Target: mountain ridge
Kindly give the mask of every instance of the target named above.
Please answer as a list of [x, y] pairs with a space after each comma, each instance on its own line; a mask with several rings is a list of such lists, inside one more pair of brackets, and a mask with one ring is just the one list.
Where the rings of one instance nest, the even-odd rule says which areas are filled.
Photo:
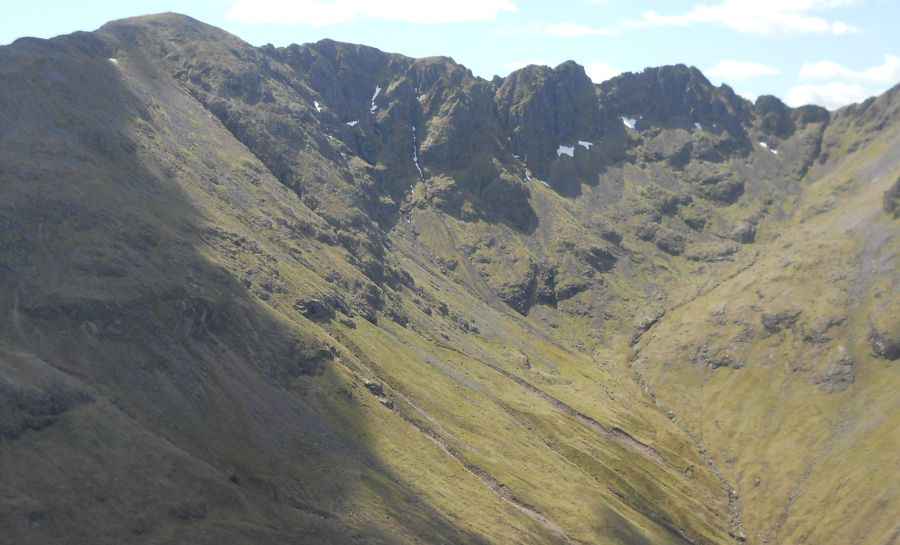
[[[162, 542], [189, 537], [199, 542], [276, 543], [300, 535], [308, 542], [659, 543], [795, 542], [813, 533], [823, 542], [889, 543], [897, 500], [871, 479], [876, 470], [890, 483], [890, 453], [897, 450], [895, 386], [897, 227], [885, 204], [897, 166], [896, 91], [834, 113], [815, 107], [789, 108], [771, 96], [750, 103], [685, 65], [649, 69], [594, 85], [576, 63], [524, 68], [505, 78], [481, 79], [448, 58], [413, 59], [340, 42], [257, 48], [191, 18], [166, 14], [111, 22], [100, 29], [47, 41], [26, 39], [0, 49], [3, 217], [2, 254], [2, 437], [0, 527], [16, 543], [68, 540]], [[855, 480], [850, 496], [821, 500], [839, 489], [826, 465], [849, 459]], [[845, 446], [848, 437], [879, 449], [868, 461]], [[775, 352], [788, 370], [766, 381]], [[886, 416], [866, 423], [862, 407], [874, 405]], [[830, 516], [808, 526], [817, 505]], [[819, 291], [785, 279], [781, 267]], [[787, 433], [756, 423], [782, 421]]]

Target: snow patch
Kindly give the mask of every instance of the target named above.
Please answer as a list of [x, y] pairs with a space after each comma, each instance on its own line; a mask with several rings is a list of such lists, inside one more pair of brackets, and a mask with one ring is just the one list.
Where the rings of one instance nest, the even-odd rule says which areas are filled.
[[529, 182], [527, 181], [531, 181], [530, 171], [521, 159], [519, 155], [513, 154], [513, 157], [522, 165], [524, 172], [524, 181]]
[[574, 146], [566, 146], [560, 145], [557, 150], [558, 157], [564, 154], [574, 158]]
[[636, 119], [632, 118], [624, 117], [625, 116], [621, 117], [621, 118], [625, 126], [630, 129], [635, 129], [636, 123]]
[[413, 161], [418, 172], [419, 172], [420, 177], [424, 182], [424, 174], [418, 160], [417, 148], [417, 144], [416, 127], [412, 126], [411, 132], [412, 140], [412, 155]]
[[376, 111], [377, 107], [376, 103], [375, 105], [375, 100], [381, 91], [382, 89], [381, 87], [376, 85], [375, 91], [374, 92], [370, 100], [371, 103], [370, 112], [373, 113]]
[[109, 58], [108, 61], [112, 63], [117, 65], [118, 64], [118, 60], [115, 58]]
[[697, 130], [701, 130], [703, 129], [701, 124], [697, 122], [694, 122], [694, 125]]
[[550, 185], [546, 182], [542, 180], [540, 180], [540, 184], [541, 183], [547, 187], [550, 187]]
[[762, 148], [769, 149], [773, 154], [778, 155], [779, 151], [775, 149], [770, 148], [767, 142], [764, 142], [760, 141], [759, 144]]
[[357, 120], [351, 121], [352, 122], [348, 122], [345, 124], [351, 127], [352, 127], [356, 126], [359, 122], [358, 118]]
[[321, 112], [322, 110], [321, 106], [320, 105], [317, 101], [314, 101], [314, 107], [316, 108], [317, 112]]
[[592, 142], [580, 140], [577, 143], [586, 149], [589, 150], [593, 144]]

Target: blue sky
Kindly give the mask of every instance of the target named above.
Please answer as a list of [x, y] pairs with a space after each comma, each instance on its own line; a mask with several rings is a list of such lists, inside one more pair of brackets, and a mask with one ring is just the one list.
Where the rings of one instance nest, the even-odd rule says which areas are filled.
[[529, 63], [552, 65], [571, 59], [585, 66], [596, 82], [622, 71], [638, 71], [647, 66], [680, 63], [698, 66], [714, 83], [725, 82], [750, 99], [759, 94], [775, 94], [790, 104], [816, 103], [832, 108], [879, 93], [900, 82], [900, 0], [671, 0], [664, 2], [616, 0], [367, 0], [305, 0], [53, 1], [2, 1], [0, 8], [0, 43], [6, 44], [21, 36], [49, 37], [78, 30], [94, 30], [108, 20], [148, 13], [178, 11], [227, 30], [256, 45], [270, 43], [279, 46], [328, 38], [364, 44], [412, 56], [448, 55], [473, 70], [475, 74], [489, 79]]

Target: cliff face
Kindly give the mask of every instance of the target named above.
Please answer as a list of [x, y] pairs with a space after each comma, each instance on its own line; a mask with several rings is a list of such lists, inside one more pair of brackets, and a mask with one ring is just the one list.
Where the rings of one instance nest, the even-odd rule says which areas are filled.
[[818, 107], [789, 108], [773, 96], [750, 103], [683, 65], [648, 69], [594, 86], [579, 65], [531, 66], [487, 82], [448, 58], [414, 59], [335, 41], [261, 49], [188, 17], [166, 14], [111, 22], [97, 31], [48, 40], [22, 39], [0, 51], [0, 347], [0, 542], [303, 543], [791, 543], [886, 543], [895, 538], [897, 425], [898, 285], [896, 182], [900, 176], [896, 91], [831, 114]]

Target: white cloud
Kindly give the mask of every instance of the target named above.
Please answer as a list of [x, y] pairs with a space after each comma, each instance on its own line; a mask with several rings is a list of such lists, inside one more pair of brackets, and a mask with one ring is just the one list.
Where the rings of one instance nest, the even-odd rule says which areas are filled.
[[381, 0], [377, 2], [365, 0], [235, 0], [226, 15], [231, 20], [244, 23], [303, 24], [319, 27], [364, 18], [403, 21], [413, 23], [438, 23], [472, 21], [494, 21], [501, 13], [517, 11], [517, 6], [513, 0], [457, 0], [450, 2], [439, 0]]
[[600, 83], [616, 76], [623, 72], [619, 69], [600, 61], [593, 61], [585, 64], [585, 71], [594, 83]]
[[516, 27], [499, 27], [495, 29], [495, 34], [502, 36], [513, 36], [540, 35], [565, 38], [591, 36], [612, 36], [618, 34], [616, 29], [592, 27], [578, 23], [564, 22], [562, 23], [533, 23]]
[[742, 61], [734, 59], [727, 59], [719, 62], [711, 68], [705, 71], [706, 75], [725, 81], [738, 81], [760, 76], [777, 75], [781, 73], [780, 69], [776, 67], [759, 63]]
[[786, 103], [793, 107], [809, 104], [817, 104], [830, 109], [835, 109], [841, 106], [861, 101], [871, 95], [863, 86], [857, 83], [831, 82], [819, 85], [813, 84], [804, 84], [793, 87], [787, 92]]
[[725, 0], [718, 4], [698, 4], [686, 13], [673, 15], [661, 14], [655, 11], [645, 11], [639, 19], [623, 21], [623, 25], [634, 27], [687, 26], [695, 24], [718, 24], [743, 33], [765, 35], [823, 34], [842, 35], [855, 33], [860, 30], [842, 21], [832, 21], [815, 13], [855, 4], [858, 0]]
[[900, 57], [892, 55], [884, 55], [882, 63], [862, 70], [855, 70], [831, 61], [821, 61], [802, 65], [798, 73], [800, 80], [822, 80], [822, 83], [806, 83], [796, 86], [789, 90], [786, 102], [793, 106], [810, 103], [819, 104], [831, 109], [856, 102], [881, 93], [888, 87], [900, 81]]
[[800, 79], [838, 79], [862, 81], [885, 84], [893, 84], [900, 81], [900, 57], [885, 54], [883, 63], [860, 71], [853, 70], [835, 62], [827, 61], [822, 61], [814, 63], [808, 63], [801, 66], [799, 73]]

